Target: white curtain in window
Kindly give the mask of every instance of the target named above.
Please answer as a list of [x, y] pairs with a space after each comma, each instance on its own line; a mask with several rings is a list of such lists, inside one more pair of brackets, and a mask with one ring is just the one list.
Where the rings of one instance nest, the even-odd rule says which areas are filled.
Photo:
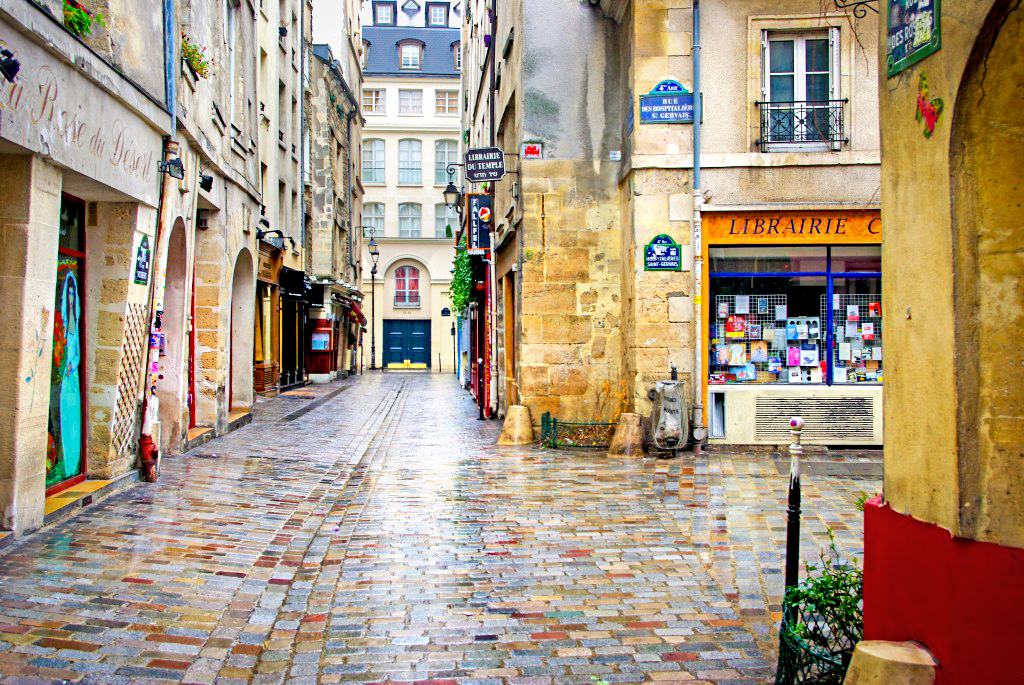
[[368, 235], [367, 228], [373, 228], [375, 237], [380, 237], [384, 235], [385, 206], [381, 203], [366, 203], [363, 207], [363, 218], [364, 234]]
[[413, 238], [417, 238], [421, 236], [421, 205], [416, 203], [404, 203], [399, 205], [399, 237]]
[[377, 139], [364, 140], [362, 153], [363, 173], [363, 183], [385, 183], [385, 144], [383, 140]]
[[[456, 209], [443, 203], [435, 204], [435, 238], [441, 238], [452, 237], [459, 226]], [[448, 228], [451, 227], [451, 235], [449, 235]]]
[[458, 161], [457, 157], [458, 145], [456, 141], [452, 140], [439, 140], [435, 142], [435, 184], [444, 185], [455, 178], [449, 178], [447, 171], [447, 166]]
[[399, 184], [422, 184], [422, 141], [413, 139], [399, 140]]

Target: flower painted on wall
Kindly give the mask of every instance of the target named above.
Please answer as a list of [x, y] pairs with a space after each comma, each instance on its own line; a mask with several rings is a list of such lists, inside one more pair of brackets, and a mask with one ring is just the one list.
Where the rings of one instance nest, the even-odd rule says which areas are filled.
[[929, 98], [929, 87], [926, 74], [922, 72], [920, 76], [915, 116], [916, 122], [924, 124], [924, 136], [929, 139], [933, 134], [944, 107], [944, 101], [940, 98]]

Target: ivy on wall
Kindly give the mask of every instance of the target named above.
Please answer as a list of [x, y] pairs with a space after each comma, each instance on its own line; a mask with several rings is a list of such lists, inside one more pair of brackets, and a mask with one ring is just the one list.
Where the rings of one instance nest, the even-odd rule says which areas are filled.
[[464, 250], [458, 250], [454, 262], [454, 270], [451, 285], [451, 298], [453, 310], [456, 314], [464, 314], [469, 304], [472, 285], [471, 265], [468, 253]]

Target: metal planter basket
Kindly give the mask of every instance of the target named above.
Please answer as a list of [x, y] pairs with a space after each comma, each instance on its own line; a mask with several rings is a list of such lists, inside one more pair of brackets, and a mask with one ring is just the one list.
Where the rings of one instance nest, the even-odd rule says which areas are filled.
[[778, 664], [775, 685], [841, 685], [853, 654], [854, 648], [862, 636], [861, 583], [850, 581], [833, 588], [835, 595], [833, 599], [811, 603], [804, 600], [806, 583], [789, 589], [783, 604], [783, 617], [781, 626]]
[[563, 421], [551, 416], [550, 412], [545, 412], [541, 419], [541, 445], [550, 448], [607, 448], [610, 444], [617, 424], [613, 422], [589, 421]]

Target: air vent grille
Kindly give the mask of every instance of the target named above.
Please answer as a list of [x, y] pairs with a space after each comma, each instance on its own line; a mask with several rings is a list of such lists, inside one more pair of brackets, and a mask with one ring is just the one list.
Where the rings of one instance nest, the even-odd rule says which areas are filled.
[[868, 444], [874, 441], [874, 398], [868, 397], [808, 398], [763, 396], [755, 399], [755, 437], [757, 441], [784, 444], [790, 442], [789, 418], [799, 415], [805, 420], [803, 434], [803, 441], [827, 444], [840, 442]]

